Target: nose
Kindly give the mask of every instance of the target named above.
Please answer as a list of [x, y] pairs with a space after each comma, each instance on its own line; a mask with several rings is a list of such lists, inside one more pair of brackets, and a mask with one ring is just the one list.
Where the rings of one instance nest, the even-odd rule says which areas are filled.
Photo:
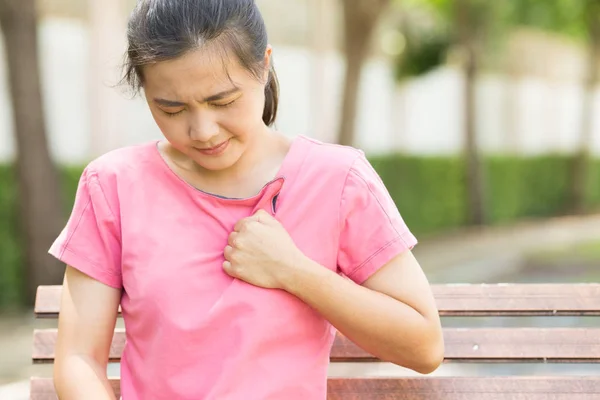
[[210, 139], [219, 134], [219, 126], [214, 116], [210, 112], [206, 111], [197, 111], [194, 115], [189, 128], [189, 136], [191, 140], [205, 143], [210, 141]]

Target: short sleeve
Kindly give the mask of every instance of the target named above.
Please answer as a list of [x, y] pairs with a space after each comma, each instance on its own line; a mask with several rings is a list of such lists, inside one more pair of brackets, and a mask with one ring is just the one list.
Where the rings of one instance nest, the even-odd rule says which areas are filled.
[[365, 157], [361, 155], [353, 164], [347, 176], [340, 203], [340, 237], [338, 257], [338, 267], [341, 272], [356, 283], [361, 284], [396, 256], [412, 248], [417, 244], [417, 240], [409, 230], [399, 212], [394, 202], [379, 176]]
[[50, 248], [49, 253], [66, 264], [80, 271], [94, 279], [114, 288], [122, 288], [120, 224], [109, 204], [96, 174], [87, 167], [80, 179], [72, 212], [66, 226]]

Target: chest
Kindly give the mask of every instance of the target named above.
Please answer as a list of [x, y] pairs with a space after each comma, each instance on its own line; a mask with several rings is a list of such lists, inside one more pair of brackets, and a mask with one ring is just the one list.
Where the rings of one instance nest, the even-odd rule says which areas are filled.
[[[224, 251], [229, 236], [238, 220], [254, 214], [256, 204], [240, 204], [235, 202], [228, 204], [179, 199], [179, 203], [169, 205], [168, 201], [155, 201], [137, 205], [136, 218], [122, 220], [123, 282], [127, 296], [124, 305], [130, 313], [141, 315], [172, 315], [182, 320], [176, 323], [183, 326], [197, 327], [211, 320], [211, 316], [228, 315], [228, 319], [235, 317], [244, 318], [250, 315], [264, 319], [284, 313], [290, 317], [295, 313], [305, 314], [313, 312], [295, 298], [285, 292], [260, 289], [231, 278], [223, 271]], [[292, 206], [289, 201], [277, 208], [276, 217], [303, 253], [327, 268], [336, 269], [338, 225], [337, 215], [333, 213], [324, 213], [313, 203], [299, 201]]]

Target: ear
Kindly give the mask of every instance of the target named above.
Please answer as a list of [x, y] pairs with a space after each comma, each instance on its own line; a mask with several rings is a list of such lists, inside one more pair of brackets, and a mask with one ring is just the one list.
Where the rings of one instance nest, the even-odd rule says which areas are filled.
[[265, 71], [263, 77], [264, 82], [268, 82], [269, 72], [271, 70], [272, 64], [271, 65], [272, 58], [272, 54], [273, 50], [272, 45], [268, 44], [265, 51], [264, 59]]

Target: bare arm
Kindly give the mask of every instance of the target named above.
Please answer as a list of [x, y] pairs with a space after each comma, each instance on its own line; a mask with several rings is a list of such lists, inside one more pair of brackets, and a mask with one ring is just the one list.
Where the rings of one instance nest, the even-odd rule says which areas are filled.
[[440, 319], [429, 284], [420, 266], [409, 250], [391, 261], [360, 286], [309, 260], [305, 260], [307, 265], [294, 269], [284, 281], [284, 289], [295, 295], [318, 311], [344, 335], [370, 353], [382, 359], [424, 374], [433, 372], [443, 361], [444, 347]]
[[105, 285], [71, 267], [67, 267], [63, 287], [54, 372], [54, 383], [60, 400], [78, 399], [103, 400], [115, 399], [114, 393], [109, 383], [106, 372], [110, 347], [116, 322], [121, 295], [121, 291]]

